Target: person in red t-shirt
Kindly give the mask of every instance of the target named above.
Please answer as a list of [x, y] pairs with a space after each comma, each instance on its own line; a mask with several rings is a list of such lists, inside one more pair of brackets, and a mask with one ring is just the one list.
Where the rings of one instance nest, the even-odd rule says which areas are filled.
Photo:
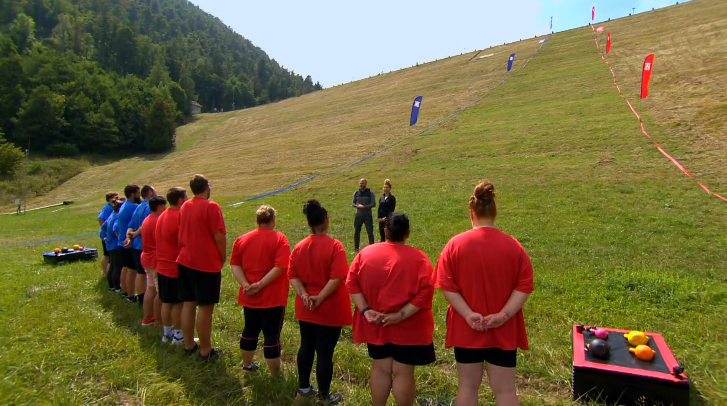
[[[182, 326], [184, 331], [186, 352], [189, 356], [199, 349], [199, 354], [204, 361], [220, 357], [220, 353], [211, 344], [212, 317], [215, 304], [219, 303], [221, 284], [221, 270], [226, 258], [226, 229], [220, 206], [215, 202], [209, 200], [211, 193], [211, 186], [204, 176], [197, 174], [192, 177], [189, 185], [195, 196], [180, 208], [179, 245], [180, 251], [177, 260], [179, 272], [179, 295], [184, 304], [182, 315]], [[199, 345], [194, 341], [195, 315], [197, 332], [199, 339]]]
[[414, 366], [432, 364], [435, 360], [433, 337], [434, 322], [431, 308], [434, 289], [432, 275], [432, 264], [422, 251], [404, 244], [409, 235], [409, 218], [403, 214], [393, 214], [387, 218], [385, 226], [386, 242], [367, 246], [356, 257], [351, 265], [346, 282], [346, 286], [356, 307], [353, 324], [353, 338], [355, 343], [367, 343], [369, 356], [373, 359], [370, 380], [373, 406], [384, 406], [392, 389], [398, 406], [413, 405], [415, 396]]
[[259, 365], [253, 361], [260, 333], [264, 334], [264, 356], [271, 375], [276, 377], [281, 367], [280, 357], [281, 353], [280, 334], [283, 324], [289, 289], [286, 273], [289, 264], [290, 250], [289, 244], [285, 235], [275, 230], [275, 211], [272, 207], [264, 205], [258, 208], [256, 212], [258, 228], [237, 238], [233, 246], [230, 262], [232, 273], [240, 285], [237, 303], [243, 306], [245, 324], [240, 339], [240, 347], [242, 354], [244, 371], [252, 371], [258, 369]]
[[436, 285], [450, 304], [447, 315], [446, 347], [453, 347], [458, 371], [457, 406], [473, 406], [478, 404], [478, 391], [483, 375], [483, 364], [486, 363], [487, 376], [498, 406], [519, 405], [515, 385], [517, 348], [528, 349], [528, 345], [523, 314], [521, 308], [533, 289], [533, 269], [528, 255], [517, 240], [495, 228], [496, 209], [494, 185], [485, 181], [476, 186], [469, 202], [470, 216], [473, 228], [452, 238], [444, 248], [437, 262], [435, 274]]
[[161, 325], [162, 321], [161, 312], [161, 302], [157, 294], [156, 257], [156, 247], [155, 236], [156, 226], [159, 215], [163, 213], [166, 209], [167, 200], [161, 196], [155, 196], [150, 199], [149, 203], [150, 215], [145, 218], [140, 229], [142, 238], [142, 251], [140, 259], [142, 268], [146, 270], [146, 282], [147, 288], [143, 305], [144, 317], [142, 321], [142, 326], [146, 326], [158, 323]]
[[296, 317], [300, 326], [301, 344], [297, 357], [299, 380], [299, 390], [295, 398], [299, 399], [317, 394], [309, 382], [314, 360], [317, 353], [316, 376], [319, 387], [318, 396], [320, 401], [330, 404], [339, 403], [344, 399], [339, 392], [329, 393], [333, 372], [333, 354], [343, 326], [352, 324], [351, 303], [343, 282], [348, 274], [348, 264], [345, 251], [341, 242], [328, 236], [329, 218], [326, 210], [317, 200], [311, 199], [304, 205], [303, 212], [313, 233], [298, 243], [291, 254], [288, 275], [291, 285], [297, 294], [295, 303]]
[[160, 214], [156, 224], [154, 236], [155, 245], [156, 267], [158, 297], [162, 304], [161, 308], [163, 329], [162, 343], [184, 344], [184, 337], [181, 318], [183, 304], [178, 292], [178, 267], [176, 261], [179, 254], [178, 236], [179, 232], [179, 210], [187, 199], [186, 189], [179, 187], [173, 187], [168, 192], [166, 197], [170, 207]]

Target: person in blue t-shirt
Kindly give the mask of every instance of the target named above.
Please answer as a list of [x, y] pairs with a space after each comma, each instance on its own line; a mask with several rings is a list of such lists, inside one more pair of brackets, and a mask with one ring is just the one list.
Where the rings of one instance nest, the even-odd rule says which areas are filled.
[[121, 285], [122, 295], [129, 301], [134, 301], [135, 294], [134, 291], [134, 283], [136, 275], [136, 267], [130, 247], [124, 247], [125, 238], [130, 221], [136, 208], [141, 201], [140, 187], [137, 185], [127, 185], [124, 190], [125, 195], [127, 200], [122, 204], [119, 210], [116, 229], [115, 227], [118, 238], [118, 244], [122, 259], [123, 267], [121, 273]]
[[121, 270], [123, 266], [120, 251], [118, 244], [118, 237], [115, 228], [118, 222], [118, 212], [125, 199], [117, 197], [111, 201], [113, 210], [111, 214], [105, 222], [103, 226], [103, 232], [105, 236], [105, 243], [109, 248], [109, 270], [107, 274], [107, 278], [109, 285], [109, 291], [121, 292], [120, 279]]
[[[105, 197], [107, 202], [98, 214], [97, 219], [103, 233], [104, 227], [104, 223], [113, 212], [112, 206], [110, 202], [118, 196], [118, 192], [107, 192]], [[104, 276], [106, 276], [108, 272], [109, 262], [109, 253], [105, 244], [103, 240], [104, 238], [102, 235], [101, 239], [103, 251], [103, 257], [101, 263], [101, 265]]]
[[137, 206], [132, 216], [126, 231], [126, 237], [124, 242], [124, 246], [130, 248], [134, 259], [136, 274], [127, 275], [127, 284], [132, 280], [136, 291], [136, 300], [143, 306], [144, 295], [147, 289], [146, 282], [146, 273], [141, 264], [142, 243], [141, 230], [142, 223], [150, 213], [149, 200], [157, 195], [155, 189], [149, 185], [144, 185], [141, 190], [141, 196], [144, 200]]

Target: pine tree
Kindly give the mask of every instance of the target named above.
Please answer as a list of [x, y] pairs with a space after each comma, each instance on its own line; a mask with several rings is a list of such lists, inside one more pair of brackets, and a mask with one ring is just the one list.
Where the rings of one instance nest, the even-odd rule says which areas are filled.
[[170, 150], [174, 145], [176, 128], [174, 104], [166, 89], [160, 89], [155, 96], [151, 106], [146, 116], [146, 137], [144, 141], [144, 145], [149, 152], [157, 153]]

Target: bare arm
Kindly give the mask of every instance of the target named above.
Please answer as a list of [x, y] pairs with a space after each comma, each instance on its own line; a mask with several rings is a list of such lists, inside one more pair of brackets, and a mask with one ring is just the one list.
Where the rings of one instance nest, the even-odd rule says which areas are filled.
[[336, 279], [330, 279], [318, 295], [312, 296], [310, 298], [309, 309], [314, 310], [329, 296], [334, 292], [343, 281], [343, 278], [338, 278]]
[[514, 289], [505, 305], [499, 313], [491, 314], [483, 318], [483, 322], [486, 322], [486, 328], [495, 328], [500, 326], [503, 324], [521, 309], [523, 305], [529, 296], [529, 294], [515, 290]]
[[310, 301], [309, 303], [310, 298], [307, 292], [303, 283], [299, 279], [295, 278], [296, 279], [289, 279], [290, 283], [294, 290], [300, 297], [303, 302], [304, 308], [310, 308]]
[[480, 313], [475, 313], [466, 302], [460, 293], [442, 290], [440, 290], [445, 298], [450, 304], [465, 320], [470, 327], [478, 331], [484, 331], [483, 322], [483, 317]]
[[250, 285], [247, 279], [243, 269], [242, 266], [238, 265], [231, 265], [231, 268], [233, 275], [243, 289], [245, 289]]
[[382, 322], [384, 323], [384, 327], [391, 325], [396, 324], [410, 317], [418, 312], [420, 308], [410, 303], [407, 303], [397, 312], [385, 314], [383, 316]]
[[[362, 293], [355, 293], [350, 295], [358, 311], [361, 311], [367, 308], [368, 306], [367, 302]], [[380, 324], [381, 317], [385, 316], [381, 313], [372, 309], [368, 309], [363, 315], [369, 323]]]
[[220, 259], [223, 264], [226, 258], [226, 244], [227, 246], [225, 234], [221, 231], [214, 232], [214, 240], [216, 245], [218, 249]]
[[261, 290], [281, 275], [285, 270], [285, 268], [278, 267], [274, 267], [261, 279], [258, 281], [249, 285], [245, 292], [247, 294], [251, 296], [255, 295]]

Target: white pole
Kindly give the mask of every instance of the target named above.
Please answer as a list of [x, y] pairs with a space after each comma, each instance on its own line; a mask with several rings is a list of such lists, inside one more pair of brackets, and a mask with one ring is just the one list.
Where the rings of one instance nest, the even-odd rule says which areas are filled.
[[28, 162], [29, 152], [27, 148], [25, 151], [25, 172], [24, 177], [23, 198], [23, 213], [25, 213], [27, 204], [27, 190], [28, 168]]

